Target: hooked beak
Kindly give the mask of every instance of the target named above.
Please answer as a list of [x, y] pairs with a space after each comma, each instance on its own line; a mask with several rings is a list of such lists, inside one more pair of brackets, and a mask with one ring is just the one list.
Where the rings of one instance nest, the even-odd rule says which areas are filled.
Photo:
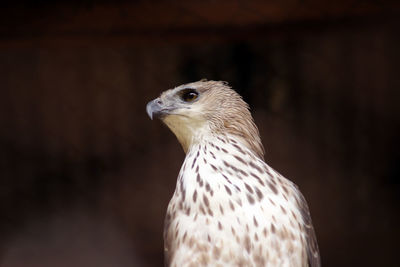
[[146, 105], [146, 109], [147, 113], [151, 120], [154, 118], [152, 117], [162, 116], [160, 115], [165, 114], [165, 109], [163, 109], [161, 100], [158, 98], [151, 101]]

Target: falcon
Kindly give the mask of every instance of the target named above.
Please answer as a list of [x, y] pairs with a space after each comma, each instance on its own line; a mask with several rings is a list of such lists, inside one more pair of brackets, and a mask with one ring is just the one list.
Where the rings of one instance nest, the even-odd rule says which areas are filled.
[[320, 259], [318, 247], [307, 203], [296, 185], [284, 177], [263, 161], [264, 151], [259, 134], [246, 102], [226, 82], [201, 80], [197, 82], [182, 85], [164, 92], [157, 98], [147, 104], [146, 109], [150, 118], [157, 117], [174, 133], [182, 146], [186, 156], [178, 176], [176, 188], [167, 210], [164, 228], [164, 243], [165, 265], [174, 267], [191, 266], [320, 266]]

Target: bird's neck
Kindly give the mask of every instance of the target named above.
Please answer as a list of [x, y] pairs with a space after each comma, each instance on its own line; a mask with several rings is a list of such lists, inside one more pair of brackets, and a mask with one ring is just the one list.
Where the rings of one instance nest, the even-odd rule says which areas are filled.
[[183, 116], [173, 115], [169, 115], [162, 120], [170, 129], [174, 133], [182, 147], [185, 153], [187, 153], [194, 147], [203, 141], [210, 131], [208, 125], [204, 120], [200, 118], [196, 119], [190, 118]]
[[226, 134], [212, 133], [207, 129], [203, 129], [196, 132], [193, 136], [188, 146], [185, 151], [187, 157], [194, 153], [197, 153], [197, 151], [201, 150], [200, 153], [206, 155], [209, 150], [211, 157], [218, 154], [220, 158], [226, 156], [229, 154], [237, 152], [242, 155], [247, 157], [256, 158], [263, 160], [264, 159], [259, 157], [260, 156], [249, 147], [247, 142], [240, 136], [233, 134]]

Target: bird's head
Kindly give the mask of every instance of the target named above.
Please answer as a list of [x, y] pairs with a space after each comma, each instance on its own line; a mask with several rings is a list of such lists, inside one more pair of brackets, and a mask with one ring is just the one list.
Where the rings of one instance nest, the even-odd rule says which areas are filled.
[[225, 82], [215, 81], [208, 81], [203, 80], [196, 82], [182, 85], [164, 92], [157, 98], [147, 104], [146, 110], [151, 119], [158, 116], [171, 130], [174, 133], [181, 144], [185, 152], [194, 144], [201, 142], [206, 136], [231, 136], [246, 146], [255, 153], [258, 157], [263, 158], [264, 150], [260, 139], [258, 130], [249, 111], [247, 103], [233, 90]]

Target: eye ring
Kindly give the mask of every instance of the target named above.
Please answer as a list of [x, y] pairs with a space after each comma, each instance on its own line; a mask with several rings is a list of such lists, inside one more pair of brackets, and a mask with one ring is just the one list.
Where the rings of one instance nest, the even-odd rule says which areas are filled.
[[192, 102], [197, 99], [199, 94], [196, 90], [192, 89], [185, 89], [181, 91], [181, 99], [186, 102]]

